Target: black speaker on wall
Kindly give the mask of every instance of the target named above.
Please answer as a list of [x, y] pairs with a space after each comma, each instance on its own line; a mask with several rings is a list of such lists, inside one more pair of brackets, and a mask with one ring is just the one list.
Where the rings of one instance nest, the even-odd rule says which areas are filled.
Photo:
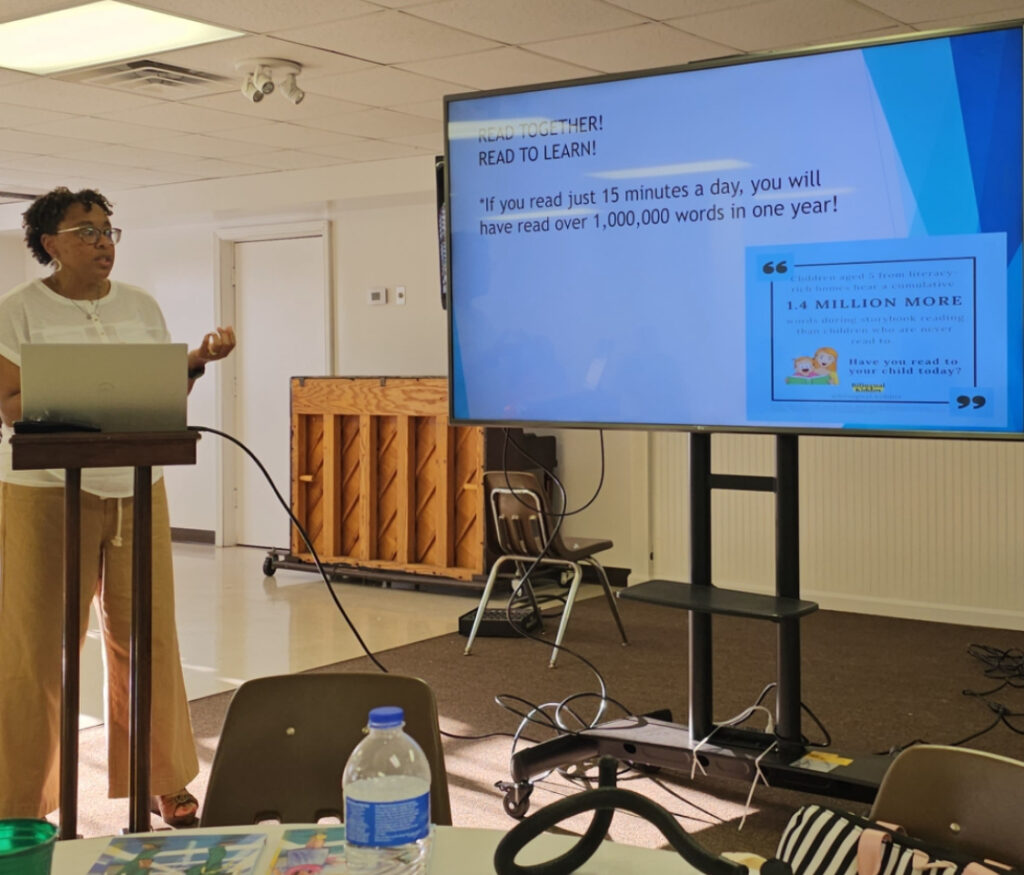
[[435, 175], [438, 239], [439, 247], [440, 283], [440, 296], [442, 309], [447, 309], [447, 288], [448, 284], [447, 273], [446, 219], [445, 210], [445, 165], [443, 156], [435, 156]]

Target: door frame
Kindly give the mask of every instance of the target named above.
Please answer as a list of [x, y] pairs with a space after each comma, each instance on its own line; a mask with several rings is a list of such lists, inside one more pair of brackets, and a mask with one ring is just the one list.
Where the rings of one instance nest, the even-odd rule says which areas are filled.
[[[331, 221], [323, 220], [231, 227], [218, 230], [215, 235], [215, 273], [214, 306], [216, 325], [233, 325], [236, 319], [235, 250], [236, 243], [281, 240], [303, 237], [320, 237], [322, 243], [323, 289], [324, 373], [333, 375], [335, 364], [335, 307], [333, 291], [333, 277]], [[215, 464], [221, 486], [217, 493], [215, 545], [230, 546], [237, 544], [235, 501], [237, 487], [234, 464], [228, 464], [229, 453], [242, 452], [226, 440], [218, 439]], [[237, 383], [236, 358], [230, 355], [216, 370], [215, 401], [219, 429], [233, 436], [237, 427], [235, 401]]]

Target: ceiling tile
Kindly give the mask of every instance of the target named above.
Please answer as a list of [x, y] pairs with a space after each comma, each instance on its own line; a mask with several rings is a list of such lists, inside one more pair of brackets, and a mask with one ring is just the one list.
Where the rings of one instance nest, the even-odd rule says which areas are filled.
[[221, 136], [226, 139], [231, 139], [248, 144], [251, 151], [256, 152], [288, 148], [312, 151], [320, 151], [319, 147], [337, 144], [346, 142], [350, 137], [338, 132], [284, 123], [269, 123], [240, 131], [224, 132]]
[[831, 41], [841, 34], [849, 38], [890, 27], [895, 23], [893, 19], [852, 0], [831, 0], [826, 4], [816, 0], [769, 0], [752, 6], [670, 20], [669, 24], [684, 31], [711, 41], [734, 46], [743, 51], [754, 51]]
[[435, 99], [424, 101], [406, 104], [404, 103], [395, 105], [393, 109], [406, 114], [419, 116], [425, 118], [432, 119], [439, 122], [443, 122], [444, 112], [444, 106], [443, 101]]
[[530, 49], [582, 65], [599, 68], [602, 72], [621, 72], [684, 64], [697, 60], [736, 54], [733, 48], [684, 33], [665, 24], [648, 23], [615, 31], [535, 44]]
[[258, 124], [258, 120], [236, 113], [220, 112], [189, 104], [166, 101], [159, 104], [147, 106], [135, 110], [104, 114], [103, 117], [132, 124], [145, 125], [188, 133], [203, 133], [211, 131], [230, 130], [248, 127]]
[[399, 11], [379, 11], [369, 15], [314, 27], [294, 29], [277, 32], [276, 36], [303, 44], [310, 44], [379, 63], [387, 64], [453, 55], [486, 49], [497, 46], [493, 41], [476, 36]]
[[129, 172], [119, 179], [119, 182], [128, 183], [125, 187], [135, 187], [164, 185], [191, 181], [197, 178], [191, 175], [157, 169], [132, 168]]
[[340, 163], [337, 157], [288, 149], [246, 155], [245, 162], [279, 170], [285, 170], [306, 169], [329, 166]]
[[206, 158], [183, 156], [178, 156], [179, 160], [167, 165], [167, 171], [173, 173], [181, 173], [200, 178], [216, 178], [249, 175], [268, 172], [268, 168], [254, 165], [239, 161], [232, 162], [214, 158]]
[[0, 68], [0, 85], [10, 84], [15, 82], [22, 81], [32, 78], [29, 74], [7, 69]]
[[608, 0], [606, 1], [635, 13], [659, 21], [667, 19], [752, 5], [763, 0]]
[[1024, 6], [1018, 5], [1011, 9], [1002, 9], [970, 15], [955, 15], [949, 18], [931, 19], [913, 23], [916, 30], [923, 30], [980, 26], [994, 24], [1007, 23], [1024, 18]]
[[231, 140], [199, 134], [192, 134], [169, 136], [165, 132], [155, 147], [161, 150], [160, 154], [168, 153], [190, 155], [198, 157], [221, 158], [234, 157], [239, 154], [239, 146], [238, 141]]
[[378, 6], [389, 8], [405, 8], [437, 2], [437, 0], [371, 0]]
[[[254, 104], [242, 95], [237, 88], [228, 93], [188, 100], [188, 104], [215, 110], [236, 113], [260, 121], [272, 121], [307, 122], [312, 119], [366, 109], [365, 105], [308, 92], [300, 104], [293, 104], [281, 94], [273, 93], [258, 103]], [[299, 80], [300, 88], [306, 84]]]
[[446, 94], [466, 90], [457, 84], [422, 76], [392, 67], [376, 67], [368, 70], [317, 79], [309, 84], [309, 90], [335, 97], [365, 104], [387, 107], [433, 99], [439, 100]]
[[972, 0], [968, 5], [962, 0], [863, 0], [863, 4], [901, 22], [919, 24], [962, 16], [965, 11], [965, 6], [969, 5], [973, 20], [977, 20], [980, 14], [993, 13], [1001, 13], [988, 21], [1015, 19], [1024, 18], [1024, 3], [1007, 0]]
[[519, 44], [579, 35], [641, 23], [643, 19], [619, 7], [609, 5], [598, 0], [507, 0], [499, 3], [476, 0], [442, 0], [442, 2], [409, 8], [408, 13], [508, 44]]
[[310, 125], [355, 136], [382, 139], [419, 134], [434, 130], [439, 125], [436, 121], [385, 109], [375, 109], [317, 120]]
[[74, 190], [88, 187], [95, 182], [86, 177], [65, 172], [49, 173], [7, 169], [3, 169], [0, 173], [0, 188], [7, 189], [33, 190], [41, 193], [62, 185]]
[[24, 131], [0, 129], [0, 149], [12, 151], [24, 152], [34, 155], [51, 155], [61, 153], [72, 153], [94, 148], [97, 144], [93, 141]]
[[596, 69], [571, 64], [513, 47], [502, 48], [445, 58], [407, 63], [399, 65], [404, 70], [460, 84], [470, 89], [493, 89], [518, 86], [583, 77], [593, 75]]
[[236, 64], [246, 59], [260, 57], [291, 60], [303, 66], [303, 77], [348, 72], [369, 66], [369, 62], [313, 47], [266, 36], [247, 36], [241, 38], [162, 53], [156, 56], [162, 62], [224, 76], [240, 77]]
[[[168, 166], [181, 160], [182, 155], [196, 157], [189, 153], [173, 152], [164, 149], [164, 144], [162, 140], [154, 149], [145, 149], [136, 145], [107, 145], [103, 147], [84, 150], [80, 153], [80, 157], [88, 161], [97, 161], [106, 164], [116, 164], [128, 167], [141, 167], [155, 169]], [[233, 158], [238, 152], [237, 148], [235, 153], [229, 153], [227, 157]], [[205, 158], [211, 156], [199, 156]]]
[[443, 129], [439, 126], [434, 133], [392, 138], [394, 142], [410, 145], [439, 154], [442, 154], [444, 150], [444, 144]]
[[153, 98], [142, 97], [120, 91], [53, 79], [33, 77], [32, 79], [0, 87], [0, 102], [35, 107], [44, 107], [50, 110], [90, 115], [116, 111], [125, 111], [157, 104]]
[[60, 120], [68, 120], [76, 117], [71, 113], [57, 112], [51, 110], [34, 107], [0, 103], [0, 127], [13, 128]]
[[289, 26], [322, 23], [371, 11], [377, 7], [363, 0], [301, 0], [301, 2], [283, 3], [278, 0], [174, 0], [147, 0], [143, 5], [182, 16], [256, 33], [264, 33]]
[[38, 124], [25, 125], [24, 129], [35, 133], [62, 135], [71, 134], [77, 138], [104, 143], [143, 143], [166, 135], [165, 131], [151, 126], [135, 125], [93, 117], [81, 117], [68, 122], [69, 117], [56, 121], [49, 121]]
[[[87, 179], [90, 186], [97, 186], [108, 183], [129, 182], [136, 182], [141, 179], [153, 178], [149, 170], [101, 162], [84, 160], [79, 157], [75, 161], [76, 173]], [[12, 169], [38, 173], [51, 174], [56, 177], [64, 172], [67, 166], [64, 158], [56, 156], [37, 156], [18, 162], [13, 162], [9, 165]], [[175, 175], [172, 169], [163, 181], [168, 182], [184, 181], [185, 176]]]
[[406, 157], [423, 154], [424, 150], [410, 145], [379, 140], [371, 140], [368, 139], [316, 151], [351, 161], [367, 161]]
[[31, 153], [0, 150], [0, 167], [5, 166], [12, 162], [26, 159], [32, 157]]

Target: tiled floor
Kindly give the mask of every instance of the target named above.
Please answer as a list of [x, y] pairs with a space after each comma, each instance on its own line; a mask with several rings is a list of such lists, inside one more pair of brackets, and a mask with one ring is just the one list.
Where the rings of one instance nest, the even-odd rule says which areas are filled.
[[[262, 568], [266, 552], [260, 548], [174, 545], [178, 628], [188, 694], [190, 700], [233, 688], [248, 678], [308, 669], [361, 655], [362, 649], [315, 571], [278, 569], [272, 578], [264, 575]], [[367, 646], [374, 652], [456, 631], [458, 617], [476, 606], [479, 596], [466, 589], [425, 592], [406, 586], [388, 587], [350, 583], [335, 583], [333, 589]], [[102, 722], [102, 661], [98, 627], [93, 622], [82, 657], [80, 726], [86, 727]]]

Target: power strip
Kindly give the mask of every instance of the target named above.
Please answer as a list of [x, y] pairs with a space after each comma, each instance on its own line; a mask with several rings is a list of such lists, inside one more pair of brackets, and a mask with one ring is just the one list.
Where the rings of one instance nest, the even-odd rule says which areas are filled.
[[[485, 608], [477, 633], [477, 637], [518, 637], [521, 631], [530, 632], [540, 626], [540, 618], [531, 606], [524, 608], [512, 608], [511, 613], [512, 623], [509, 622], [509, 615], [505, 608]], [[459, 617], [458, 633], [468, 638], [476, 618], [477, 608]]]

